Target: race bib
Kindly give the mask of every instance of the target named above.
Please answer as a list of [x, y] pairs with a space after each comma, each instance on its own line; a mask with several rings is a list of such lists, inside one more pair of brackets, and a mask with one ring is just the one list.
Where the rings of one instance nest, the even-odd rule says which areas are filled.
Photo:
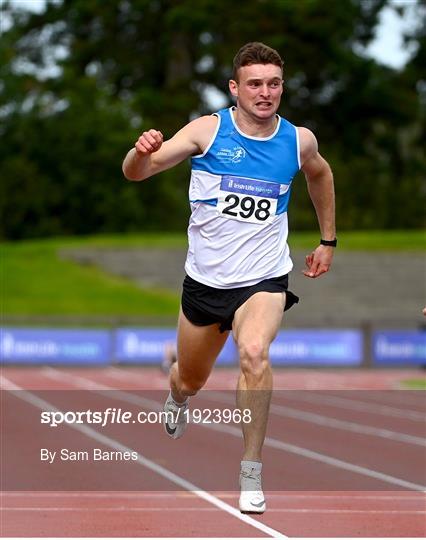
[[278, 198], [280, 191], [280, 184], [261, 180], [250, 179], [225, 175], [222, 178], [218, 196], [217, 211], [220, 216], [229, 219], [259, 224], [263, 224], [272, 221], [276, 215]]

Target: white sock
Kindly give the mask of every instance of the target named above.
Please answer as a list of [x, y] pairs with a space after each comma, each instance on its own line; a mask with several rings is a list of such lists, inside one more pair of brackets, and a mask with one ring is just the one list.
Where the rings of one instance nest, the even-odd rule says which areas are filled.
[[262, 463], [260, 462], [244, 460], [242, 461], [241, 462], [241, 469], [248, 469], [253, 470], [257, 473], [261, 473], [262, 469]]
[[177, 407], [182, 407], [188, 403], [189, 399], [189, 397], [186, 398], [184, 402], [177, 402], [173, 397], [171, 392], [170, 390], [169, 397]]

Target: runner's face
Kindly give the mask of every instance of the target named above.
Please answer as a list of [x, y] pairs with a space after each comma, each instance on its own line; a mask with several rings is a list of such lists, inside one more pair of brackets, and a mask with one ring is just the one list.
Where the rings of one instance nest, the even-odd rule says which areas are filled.
[[253, 116], [260, 120], [265, 120], [274, 116], [279, 106], [283, 89], [282, 71], [279, 66], [271, 64], [254, 64], [241, 67], [238, 72], [239, 78], [239, 82], [230, 80], [230, 89], [233, 96], [237, 97], [238, 107], [240, 107]]

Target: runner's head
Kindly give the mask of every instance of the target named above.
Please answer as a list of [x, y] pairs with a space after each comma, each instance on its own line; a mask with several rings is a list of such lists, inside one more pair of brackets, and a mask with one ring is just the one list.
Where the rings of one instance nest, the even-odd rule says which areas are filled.
[[246, 118], [251, 118], [258, 122], [271, 124], [275, 122], [275, 115], [278, 109], [283, 91], [283, 62], [277, 51], [259, 42], [253, 42], [245, 45], [240, 49], [234, 59], [233, 78], [229, 82], [230, 93], [237, 99], [238, 108]]
[[276, 50], [260, 42], [249, 42], [240, 48], [240, 49], [235, 56], [233, 62], [233, 66], [232, 79], [239, 83], [239, 69], [244, 66], [255, 64], [271, 64], [279, 67], [282, 73], [284, 63], [279, 54]]

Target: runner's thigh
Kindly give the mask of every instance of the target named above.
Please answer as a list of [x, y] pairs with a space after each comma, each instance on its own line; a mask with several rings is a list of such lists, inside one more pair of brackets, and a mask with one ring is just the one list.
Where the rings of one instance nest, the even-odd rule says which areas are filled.
[[285, 293], [257, 292], [252, 296], [242, 305], [238, 309], [235, 313], [233, 324], [233, 333], [235, 341], [239, 344], [244, 341], [251, 340], [260, 341], [267, 346], [271, 343], [276, 336], [282, 320], [286, 297]]

